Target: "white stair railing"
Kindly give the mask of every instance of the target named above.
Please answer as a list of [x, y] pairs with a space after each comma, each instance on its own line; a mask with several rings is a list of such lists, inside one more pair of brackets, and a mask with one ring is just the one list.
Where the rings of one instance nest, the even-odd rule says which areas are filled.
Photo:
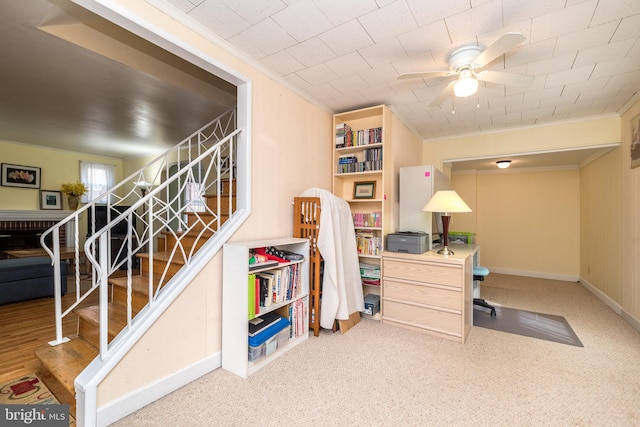
[[[107, 203], [90, 202], [45, 232], [41, 238], [41, 244], [51, 256], [54, 267], [56, 338], [49, 344], [56, 345], [66, 341], [62, 329], [63, 319], [90, 296], [98, 294], [100, 309], [100, 356], [104, 359], [115, 342], [108, 343], [108, 280], [116, 271], [127, 278], [127, 329], [134, 321], [131, 299], [133, 277], [137, 273], [137, 254], [147, 254], [149, 270], [146, 274], [150, 309], [173, 275], [171, 270], [172, 260], [188, 266], [196, 250], [196, 244], [183, 244], [188, 239], [212, 241], [225, 222], [234, 216], [233, 184], [237, 173], [244, 173], [248, 167], [243, 157], [237, 155], [241, 129], [236, 129], [236, 115], [234, 109], [215, 119], [96, 199]], [[66, 243], [72, 245], [76, 253], [71, 263], [75, 268], [75, 300], [67, 308], [62, 305], [60, 275], [60, 250], [61, 230], [66, 229]], [[155, 272], [154, 261], [158, 256], [155, 250], [161, 240], [166, 242], [168, 236], [173, 237], [176, 243], [162, 254], [162, 268]], [[80, 222], [82, 218], [87, 216], [94, 220], [88, 226], [86, 242], [81, 246]], [[106, 211], [107, 225], [96, 230], [96, 210]], [[184, 195], [189, 189], [193, 195], [194, 184], [198, 191], [195, 198], [185, 201]], [[201, 196], [215, 194], [215, 203], [202, 203]], [[50, 236], [53, 243], [51, 248], [46, 246], [45, 241]]]

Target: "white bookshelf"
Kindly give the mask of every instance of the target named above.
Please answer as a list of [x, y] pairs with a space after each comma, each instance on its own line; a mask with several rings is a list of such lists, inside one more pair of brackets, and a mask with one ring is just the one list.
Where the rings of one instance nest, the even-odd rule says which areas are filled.
[[[308, 313], [304, 313], [304, 327], [302, 335], [289, 339], [285, 346], [280, 346], [271, 354], [249, 362], [248, 326], [249, 316], [248, 302], [249, 298], [248, 283], [249, 274], [278, 269], [291, 264], [299, 264], [300, 286], [300, 291], [296, 297], [265, 307], [261, 307], [257, 317], [276, 310], [283, 315], [287, 312], [290, 305], [302, 299], [308, 310], [309, 280], [309, 239], [287, 237], [274, 239], [239, 242], [225, 244], [223, 250], [223, 296], [222, 319], [222, 368], [245, 378], [257, 371], [284, 353], [307, 339], [309, 326], [308, 319]], [[277, 266], [249, 271], [249, 255], [252, 249], [270, 247], [270, 246], [304, 255], [304, 260], [282, 263]]]

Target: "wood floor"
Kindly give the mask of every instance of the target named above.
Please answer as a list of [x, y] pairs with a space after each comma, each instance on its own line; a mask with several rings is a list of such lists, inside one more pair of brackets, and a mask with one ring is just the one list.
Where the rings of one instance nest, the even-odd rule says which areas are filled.
[[[0, 381], [11, 379], [26, 374], [38, 373], [39, 369], [39, 362], [34, 353], [39, 346], [45, 345], [55, 337], [54, 298], [41, 298], [34, 300], [4, 305], [0, 305]], [[77, 335], [77, 315], [71, 314], [63, 322], [63, 336], [72, 336]], [[67, 293], [63, 298], [63, 309], [75, 300], [75, 293]], [[91, 305], [96, 303], [97, 299], [89, 299], [83, 305]]]

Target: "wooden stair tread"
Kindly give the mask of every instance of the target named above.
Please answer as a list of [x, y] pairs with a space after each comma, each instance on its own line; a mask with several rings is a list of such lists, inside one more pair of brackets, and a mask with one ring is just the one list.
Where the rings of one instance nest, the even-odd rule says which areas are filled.
[[[148, 282], [148, 275], [136, 275], [131, 277], [131, 281], [132, 293], [138, 293], [147, 297], [149, 293]], [[109, 284], [122, 288], [127, 289], [127, 277], [120, 277], [116, 278], [109, 278]], [[162, 275], [154, 274], [155, 277], [154, 282], [154, 287], [160, 279]]]
[[39, 360], [67, 391], [75, 395], [74, 380], [84, 369], [99, 353], [97, 349], [81, 338], [75, 338], [67, 342], [54, 346], [44, 346], [37, 349], [35, 353]]
[[[173, 264], [185, 265], [185, 262], [180, 251], [176, 251], [171, 259], [172, 251], [167, 251], [165, 252], [154, 252], [153, 257], [154, 261], [161, 261], [170, 262]], [[149, 259], [148, 253], [140, 253], [135, 255], [138, 257], [141, 258]]]
[[[167, 236], [173, 236], [175, 232], [175, 234], [178, 238], [185, 237], [196, 237], [200, 235], [200, 230], [192, 230], [187, 232], [183, 231], [173, 231], [173, 232], [164, 230], [160, 233]], [[212, 230], [206, 230], [202, 233], [201, 237], [203, 238], [210, 237], [214, 234]]]
[[[109, 339], [111, 339], [117, 335], [124, 327], [127, 323], [127, 312], [125, 306], [118, 304], [107, 304], [108, 310]], [[100, 323], [100, 307], [97, 305], [87, 307], [74, 310], [75, 313], [85, 321], [94, 326], [98, 327]]]

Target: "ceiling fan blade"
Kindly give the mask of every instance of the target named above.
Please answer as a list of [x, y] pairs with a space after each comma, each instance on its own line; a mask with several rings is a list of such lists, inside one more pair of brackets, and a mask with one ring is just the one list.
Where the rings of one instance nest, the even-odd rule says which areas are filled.
[[398, 76], [398, 79], [404, 79], [421, 78], [425, 78], [446, 77], [452, 73], [449, 71], [429, 71], [427, 72], [422, 72], [404, 73]]
[[481, 68], [487, 65], [494, 60], [526, 39], [524, 35], [520, 33], [506, 33], [490, 45], [476, 58], [472, 61], [476, 68]]
[[496, 71], [487, 70], [475, 74], [478, 80], [487, 82], [492, 83], [503, 84], [509, 86], [518, 86], [522, 87], [527, 86], [535, 80], [534, 76]]
[[443, 89], [437, 97], [433, 99], [431, 103], [430, 102], [429, 107], [439, 107], [444, 101], [447, 97], [451, 96], [452, 92], [453, 85], [455, 84], [457, 80], [453, 80]]

